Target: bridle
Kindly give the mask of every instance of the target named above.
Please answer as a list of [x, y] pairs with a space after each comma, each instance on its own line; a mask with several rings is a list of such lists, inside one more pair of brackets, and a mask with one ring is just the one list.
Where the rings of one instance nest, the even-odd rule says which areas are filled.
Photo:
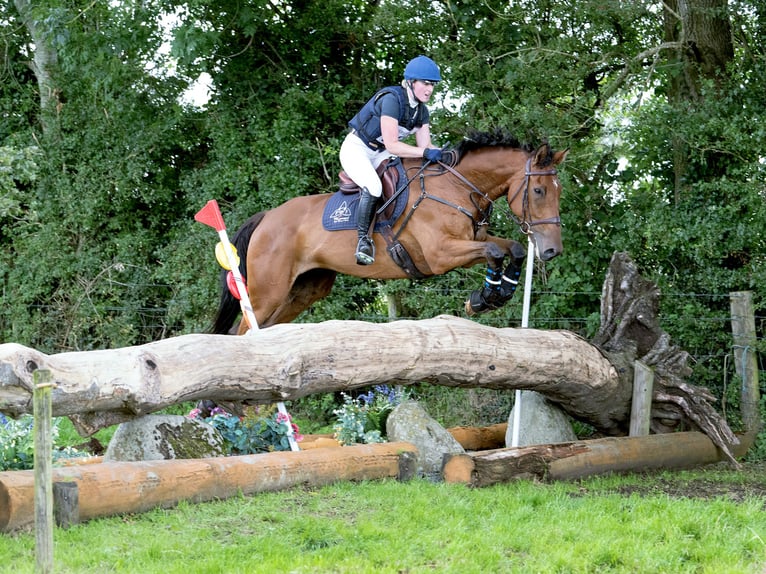
[[[553, 168], [542, 171], [535, 171], [531, 170], [532, 162], [531, 156], [526, 162], [524, 179], [512, 197], [508, 198], [509, 217], [516, 223], [523, 234], [530, 235], [533, 226], [547, 224], [561, 225], [560, 215], [538, 220], [529, 220], [529, 191], [530, 177], [535, 175], [542, 176], [546, 175], [553, 176], [557, 175], [557, 170]], [[454, 168], [447, 164], [439, 162], [440, 166], [455, 176], [470, 189], [471, 199], [481, 218], [480, 222], [465, 209], [440, 198], [428, 195], [428, 197], [455, 208], [469, 216], [477, 227], [488, 225], [494, 205], [488, 195], [481, 191]], [[509, 207], [522, 191], [522, 216], [520, 220]], [[476, 194], [488, 202], [487, 208], [482, 209], [475, 199]]]
[[[440, 174], [425, 173], [428, 163], [421, 166], [416, 174], [408, 179], [386, 203], [377, 210], [379, 214], [416, 178], [420, 179], [421, 194], [410, 209], [394, 238], [400, 235], [417, 208], [423, 200], [430, 199], [456, 209], [471, 219], [474, 225], [474, 230], [489, 225], [494, 206], [492, 199], [485, 193], [480, 190], [464, 176], [449, 164], [439, 161], [438, 164], [443, 170], [448, 171], [468, 187], [470, 200], [477, 212], [476, 216], [470, 211], [460, 205], [426, 192], [425, 187], [425, 177]], [[530, 176], [537, 175], [557, 176], [557, 170], [553, 168], [543, 171], [531, 171], [532, 157], [526, 160], [524, 179], [512, 197], [508, 200], [509, 216], [519, 227], [522, 233], [529, 235], [533, 226], [547, 224], [561, 225], [561, 220], [559, 216], [538, 220], [528, 220], [529, 210], [529, 192]], [[522, 216], [520, 220], [509, 207], [522, 191]], [[486, 201], [488, 207], [482, 208], [480, 204], [482, 200]]]
[[[539, 176], [548, 175], [552, 176], [557, 175], [557, 170], [553, 168], [543, 171], [531, 171], [531, 165], [532, 159], [531, 157], [526, 160], [524, 179], [512, 197], [508, 199], [509, 211], [509, 216], [519, 227], [522, 233], [529, 235], [533, 226], [547, 224], [553, 224], [561, 226], [561, 220], [559, 215], [545, 219], [535, 220], [528, 220], [529, 210], [529, 190], [530, 176], [537, 175]], [[520, 220], [510, 208], [511, 204], [523, 190], [522, 203], [522, 216]]]

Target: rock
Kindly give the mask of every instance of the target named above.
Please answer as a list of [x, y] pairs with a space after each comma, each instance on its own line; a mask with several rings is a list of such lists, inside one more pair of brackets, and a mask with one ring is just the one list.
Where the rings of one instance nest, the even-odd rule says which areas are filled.
[[[521, 407], [519, 431], [519, 446], [523, 446], [543, 444], [551, 444], [576, 441], [577, 439], [568, 416], [558, 407], [549, 401], [541, 394], [530, 391], [522, 391], [521, 396]], [[512, 443], [513, 424], [515, 412], [517, 405], [514, 406], [509, 417], [506, 435], [506, 446], [510, 447]]]
[[417, 447], [417, 473], [430, 476], [440, 476], [444, 454], [464, 453], [464, 449], [451, 434], [432, 418], [427, 413], [419, 404], [413, 401], [406, 401], [395, 407], [387, 419], [386, 428], [388, 440], [392, 442], [405, 441], [411, 443]]
[[103, 461], [135, 461], [204, 458], [226, 456], [223, 437], [213, 427], [200, 421], [179, 415], [148, 415], [120, 424], [111, 440]]

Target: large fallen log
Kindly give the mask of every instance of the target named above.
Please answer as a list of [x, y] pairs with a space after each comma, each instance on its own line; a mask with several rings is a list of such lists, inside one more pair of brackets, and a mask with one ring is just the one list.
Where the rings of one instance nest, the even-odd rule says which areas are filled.
[[[417, 452], [411, 443], [398, 442], [333, 448], [323, 448], [297, 452], [280, 452], [252, 455], [202, 459], [104, 463], [68, 466], [54, 469], [53, 483], [75, 483], [78, 491], [78, 521], [119, 514], [143, 512], [156, 507], [171, 507], [183, 500], [199, 502], [269, 491], [276, 491], [299, 485], [319, 486], [343, 480], [366, 480], [386, 478], [408, 479], [414, 477], [415, 465], [411, 455]], [[7, 532], [33, 525], [34, 519], [34, 471], [0, 471], [0, 532]]]
[[31, 412], [34, 370], [49, 369], [57, 386], [53, 392], [53, 416], [109, 411], [128, 416], [147, 414], [181, 402], [206, 399], [266, 403], [295, 399], [313, 394], [356, 389], [376, 384], [412, 384], [424, 381], [449, 386], [500, 389], [529, 389], [541, 392], [600, 429], [617, 431], [627, 423], [631, 390], [622, 385], [615, 369], [600, 351], [572, 332], [528, 329], [496, 329], [448, 315], [432, 319], [377, 324], [355, 321], [329, 321], [317, 324], [280, 324], [244, 337], [192, 334], [128, 348], [47, 355], [17, 344], [0, 344], [0, 411], [14, 416]]

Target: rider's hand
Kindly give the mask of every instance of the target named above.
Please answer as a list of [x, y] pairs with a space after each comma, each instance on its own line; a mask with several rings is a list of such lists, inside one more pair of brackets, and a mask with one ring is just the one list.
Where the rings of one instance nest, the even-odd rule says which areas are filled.
[[426, 148], [423, 154], [424, 158], [431, 162], [437, 162], [442, 160], [442, 150], [437, 148]]

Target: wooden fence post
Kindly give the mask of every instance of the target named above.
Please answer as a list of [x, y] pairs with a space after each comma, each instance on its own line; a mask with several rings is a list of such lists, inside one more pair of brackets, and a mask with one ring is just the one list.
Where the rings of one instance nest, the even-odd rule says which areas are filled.
[[36, 370], [33, 375], [34, 387], [33, 393], [34, 439], [35, 526], [36, 554], [36, 573], [48, 574], [53, 571], [53, 502], [52, 479], [52, 401], [51, 390], [53, 386], [51, 372], [47, 370]]
[[68, 481], [53, 482], [53, 497], [54, 517], [56, 525], [61, 528], [66, 529], [73, 525], [79, 524], [79, 488], [76, 482]]
[[733, 350], [736, 373], [740, 376], [742, 381], [741, 394], [741, 415], [746, 432], [759, 432], [761, 423], [759, 407], [760, 399], [757, 358], [755, 320], [752, 296], [752, 292], [748, 291], [730, 293], [731, 322], [734, 345]]
[[634, 361], [634, 374], [630, 424], [629, 431], [629, 436], [645, 436], [649, 434], [651, 418], [651, 410], [653, 391], [654, 373], [652, 369], [640, 361]]

